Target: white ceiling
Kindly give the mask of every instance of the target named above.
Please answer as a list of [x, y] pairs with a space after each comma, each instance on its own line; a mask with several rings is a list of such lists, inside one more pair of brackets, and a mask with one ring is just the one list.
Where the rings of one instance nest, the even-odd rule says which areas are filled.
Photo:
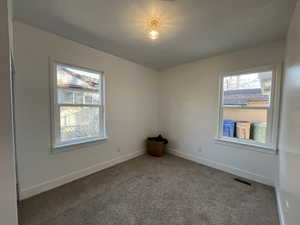
[[[288, 28], [289, 20], [297, 0], [176, 0], [171, 2], [158, 0], [14, 0], [14, 13], [16, 19], [23, 22], [60, 35], [98, 49], [155, 69], [163, 69], [201, 58], [256, 45], [268, 41], [284, 39]], [[160, 39], [153, 41], [147, 37], [145, 26], [146, 20], [153, 15], [159, 15], [162, 22]]]

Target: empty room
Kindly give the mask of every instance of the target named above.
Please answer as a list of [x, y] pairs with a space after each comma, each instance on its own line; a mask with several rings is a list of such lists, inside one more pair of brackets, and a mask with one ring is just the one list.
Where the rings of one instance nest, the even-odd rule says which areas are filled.
[[300, 15], [300, 0], [47, 0], [0, 0], [0, 58], [1, 85], [0, 186], [0, 225], [300, 225]]

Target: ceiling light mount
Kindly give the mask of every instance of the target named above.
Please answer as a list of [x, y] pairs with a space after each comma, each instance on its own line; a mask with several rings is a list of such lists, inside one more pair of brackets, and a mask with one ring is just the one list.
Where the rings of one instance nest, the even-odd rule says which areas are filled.
[[150, 39], [155, 40], [158, 38], [160, 33], [159, 34], [160, 23], [159, 19], [155, 18], [151, 18], [149, 22], [149, 29], [148, 34]]

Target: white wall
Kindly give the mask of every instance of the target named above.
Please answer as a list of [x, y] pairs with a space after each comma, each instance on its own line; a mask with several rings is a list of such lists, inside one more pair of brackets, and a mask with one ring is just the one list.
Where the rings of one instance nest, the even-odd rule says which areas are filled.
[[10, 56], [10, 52], [12, 37], [9, 31], [11, 28], [11, 1], [4, 0], [0, 0], [0, 74], [1, 78], [0, 87], [0, 105], [1, 103], [0, 112], [0, 225], [17, 225], [17, 198], [16, 185], [15, 164], [12, 121], [11, 94], [11, 85]]
[[197, 161], [212, 166], [268, 184], [274, 185], [276, 175], [277, 163], [277, 155], [265, 153], [257, 151], [237, 145], [226, 145], [218, 143], [214, 140], [217, 134], [219, 77], [221, 73], [238, 71], [249, 68], [258, 66], [282, 63], [284, 52], [284, 41], [269, 43], [259, 47], [247, 49], [232, 53], [201, 60], [172, 68], [161, 72], [160, 89], [159, 119], [160, 129], [164, 135], [170, 139], [170, 149], [177, 154]]
[[299, 0], [293, 16], [290, 27], [287, 40], [287, 47], [285, 65], [285, 75], [283, 91], [282, 107], [281, 124], [279, 144], [280, 155], [279, 186], [280, 206], [282, 207], [282, 211], [284, 215], [286, 225], [298, 225], [300, 222], [300, 148], [300, 2]]
[[[147, 136], [157, 134], [158, 100], [158, 72], [119, 58], [90, 48], [77, 43], [18, 22], [14, 26], [16, 65], [17, 72], [16, 79], [16, 131], [18, 176], [21, 194], [21, 198], [25, 198], [63, 183], [110, 165], [123, 159], [127, 159], [140, 153], [144, 148], [144, 141]], [[49, 56], [59, 61], [93, 69], [103, 71], [106, 79], [107, 124], [108, 140], [95, 144], [87, 145], [78, 150], [71, 151], [54, 154], [50, 154], [50, 114], [49, 83]], [[117, 152], [118, 148], [121, 148], [121, 153]]]

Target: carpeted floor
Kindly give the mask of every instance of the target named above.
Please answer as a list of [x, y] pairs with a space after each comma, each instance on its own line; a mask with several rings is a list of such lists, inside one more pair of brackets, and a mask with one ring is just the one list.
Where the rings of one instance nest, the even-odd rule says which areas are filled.
[[253, 182], [250, 186], [234, 181], [235, 176], [213, 169], [170, 155], [158, 158], [145, 155], [113, 167], [26, 200], [20, 202], [20, 217], [21, 225], [279, 225], [274, 188]]

